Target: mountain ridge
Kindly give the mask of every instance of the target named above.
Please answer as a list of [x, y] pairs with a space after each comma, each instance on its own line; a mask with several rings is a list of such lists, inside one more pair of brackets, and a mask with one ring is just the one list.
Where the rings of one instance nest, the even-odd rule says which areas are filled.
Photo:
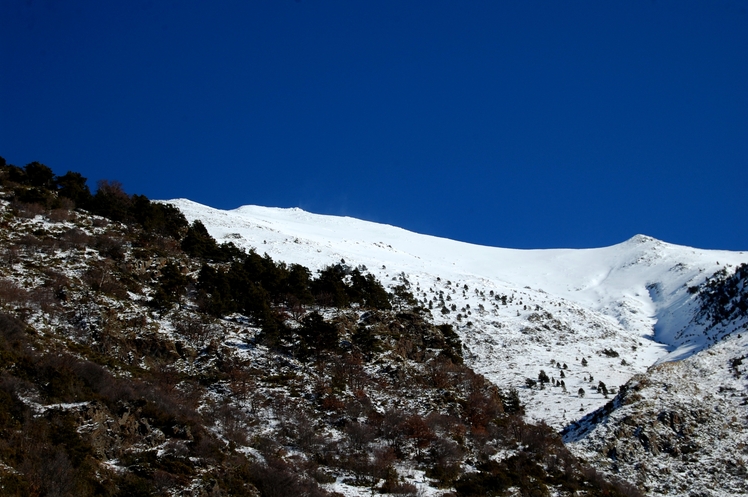
[[[741, 361], [748, 356], [748, 341], [738, 332], [748, 330], [745, 272], [748, 255], [744, 252], [704, 249], [671, 244], [640, 233], [609, 247], [580, 249], [501, 249], [448, 240], [357, 219], [311, 214], [301, 210], [248, 206], [221, 212], [187, 201], [171, 201], [191, 222], [199, 218], [218, 241], [229, 241], [288, 262], [302, 260], [313, 268], [344, 261], [351, 265], [365, 264], [390, 289], [405, 283], [437, 322], [453, 324], [464, 343], [466, 362], [499, 387], [517, 389], [529, 420], [545, 422], [564, 433], [569, 449], [611, 477], [624, 477], [652, 495], [681, 495], [690, 488], [693, 496], [740, 495], [746, 491], [744, 480], [748, 459], [734, 454], [748, 439], [745, 413], [747, 377]], [[721, 479], [713, 477], [714, 468], [720, 468]], [[252, 224], [263, 225], [264, 231], [252, 229]]]
[[[103, 495], [203, 495], [275, 495], [281, 480], [286, 494], [358, 496], [371, 493], [445, 495], [640, 495], [626, 480], [652, 495], [739, 495], [745, 491], [748, 372], [743, 364], [748, 346], [748, 268], [744, 254], [671, 245], [643, 235], [600, 249], [523, 250], [476, 246], [358, 220], [252, 206], [224, 212], [181, 199], [182, 208], [125, 193], [117, 182], [103, 182], [94, 196], [75, 172], [58, 178], [44, 164], [0, 167], [0, 200], [3, 267], [0, 282], [0, 421], [0, 480], [19, 496], [40, 488], [42, 495], [98, 492]], [[27, 451], [25, 439], [43, 450]]]
[[[640, 234], [608, 247], [580, 249], [508, 249], [483, 246], [411, 232], [401, 228], [346, 217], [312, 214], [297, 208], [290, 209], [244, 206], [228, 211], [214, 209], [182, 198], [168, 202], [181, 210], [189, 221], [200, 219], [218, 242], [231, 242], [241, 248], [267, 254], [279, 261], [305, 264], [316, 270], [343, 261], [352, 266], [364, 265], [389, 288], [406, 283], [437, 323], [453, 323], [462, 337], [474, 366], [498, 385], [522, 388], [529, 377], [534, 379], [554, 358], [577, 363], [578, 380], [564, 380], [567, 392], [575, 392], [593, 377], [616, 387], [655, 364], [685, 357], [710, 345], [709, 337], [677, 335], [690, 324], [697, 309], [688, 288], [697, 287], [718, 270], [728, 271], [748, 260], [744, 252], [705, 250], [671, 244]], [[563, 399], [536, 400], [549, 393], [521, 388], [530, 415], [560, 428], [571, 421], [571, 412], [591, 412], [605, 404], [605, 396], [589, 393], [582, 400], [565, 394]], [[514, 368], [494, 367], [492, 354], [513, 359]], [[569, 404], [566, 413], [547, 415], [550, 404], [562, 401]], [[593, 369], [581, 367], [581, 359], [595, 355], [600, 357]], [[610, 350], [621, 356], [615, 362], [599, 351]], [[496, 303], [497, 295], [509, 296], [508, 304]], [[532, 350], [532, 358], [523, 356]]]

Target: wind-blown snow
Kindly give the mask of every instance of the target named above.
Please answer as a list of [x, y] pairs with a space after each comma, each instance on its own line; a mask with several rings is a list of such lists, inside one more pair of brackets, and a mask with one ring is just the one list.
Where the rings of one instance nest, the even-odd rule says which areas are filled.
[[[230, 211], [218, 210], [183, 199], [169, 201], [191, 221], [199, 219], [218, 242], [230, 242], [287, 263], [299, 263], [314, 270], [343, 261], [350, 266], [364, 266], [387, 286], [405, 284], [426, 307], [431, 307], [435, 321], [453, 323], [463, 339], [469, 364], [501, 387], [516, 387], [527, 406], [529, 416], [561, 427], [604, 404], [607, 399], [594, 389], [602, 380], [609, 390], [658, 362], [686, 357], [709, 345], [711, 337], [693, 331], [694, 297], [687, 288], [701, 283], [716, 271], [748, 262], [748, 253], [702, 250], [665, 243], [641, 234], [614, 246], [591, 249], [519, 250], [481, 246], [410, 232], [400, 228], [350, 218], [312, 214], [302, 210], [246, 206]], [[526, 378], [537, 378], [541, 368], [558, 384], [541, 390], [524, 387]], [[451, 312], [442, 314], [444, 305]]]

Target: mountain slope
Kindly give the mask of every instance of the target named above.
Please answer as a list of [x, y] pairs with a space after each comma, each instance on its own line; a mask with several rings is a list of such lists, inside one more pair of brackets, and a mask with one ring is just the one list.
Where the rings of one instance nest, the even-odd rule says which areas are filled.
[[[618, 245], [596, 249], [514, 250], [480, 246], [414, 233], [398, 228], [349, 218], [311, 214], [301, 210], [246, 206], [230, 211], [217, 210], [183, 199], [169, 201], [183, 212], [189, 221], [200, 219], [214, 238], [290, 263], [302, 263], [315, 270], [342, 261], [351, 266], [364, 266], [390, 288], [404, 284], [432, 314], [435, 321], [454, 324], [464, 342], [470, 365], [501, 387], [519, 387], [530, 417], [543, 420], [559, 428], [607, 403], [607, 396], [599, 386], [601, 381], [609, 392], [657, 362], [683, 358], [710, 345], [719, 336], [694, 320], [700, 309], [696, 294], [689, 291], [718, 271], [732, 272], [737, 265], [748, 262], [748, 254], [681, 247], [638, 235]], [[531, 388], [526, 380], [540, 378], [542, 370], [550, 381]]]
[[708, 496], [743, 495], [747, 492], [748, 400], [748, 376], [743, 362], [748, 356], [748, 339], [742, 335], [748, 328], [748, 265], [741, 265], [732, 274], [721, 270], [697, 287], [688, 288], [695, 297], [688, 302], [690, 307], [698, 309], [677, 336], [683, 340], [693, 336], [706, 337], [719, 341], [680, 361], [662, 363], [631, 379], [612, 402], [565, 428], [564, 439], [572, 451], [591, 462], [604, 473], [632, 481], [652, 495], [679, 495]]
[[[73, 173], [56, 179], [48, 168], [32, 163], [24, 169], [0, 166], [0, 387], [0, 487], [2, 495], [194, 496], [199, 495], [285, 496], [424, 495], [540, 495], [639, 496], [635, 487], [603, 477], [575, 457], [547, 425], [526, 423], [515, 391], [497, 388], [463, 362], [461, 341], [450, 325], [435, 325], [402, 287], [389, 296], [371, 274], [337, 265], [314, 276], [303, 266], [290, 266], [228, 246], [221, 247], [195, 222], [191, 227], [177, 210], [109, 185], [92, 196], [72, 198], [64, 186], [72, 176], [78, 186], [86, 181]], [[44, 184], [35, 186], [28, 173], [42, 169]]]
[[654, 367], [645, 374], [636, 375], [610, 404], [569, 427], [564, 437], [572, 451], [601, 469], [604, 473], [616, 475], [635, 483], [651, 495], [683, 495], [704, 496], [745, 495], [748, 491], [748, 454], [748, 422], [746, 418], [747, 392], [746, 369], [742, 363], [748, 348], [748, 337], [735, 335], [709, 349], [680, 361], [664, 363]]

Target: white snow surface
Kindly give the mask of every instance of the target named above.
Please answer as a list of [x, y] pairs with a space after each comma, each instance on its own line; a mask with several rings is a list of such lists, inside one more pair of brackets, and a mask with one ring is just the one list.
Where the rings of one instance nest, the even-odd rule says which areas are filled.
[[[721, 269], [733, 272], [735, 266], [748, 262], [748, 254], [742, 252], [703, 250], [670, 244], [639, 234], [619, 244], [604, 248], [523, 250], [482, 246], [411, 232], [400, 228], [346, 217], [313, 214], [297, 209], [245, 206], [232, 210], [219, 210], [184, 199], [167, 201], [181, 210], [190, 222], [199, 219], [218, 242], [231, 242], [241, 248], [268, 255], [277, 261], [300, 264], [314, 271], [342, 261], [350, 267], [364, 266], [387, 287], [403, 284], [427, 307], [431, 304], [434, 321], [453, 324], [463, 340], [466, 360], [472, 367], [502, 388], [517, 387], [531, 419], [543, 420], [558, 429], [607, 403], [607, 398], [593, 388], [602, 380], [610, 391], [652, 365], [689, 356], [709, 346], [714, 340], [692, 320], [697, 309], [694, 295], [687, 291]], [[541, 368], [559, 385], [541, 389], [525, 387], [526, 378], [537, 378]], [[442, 306], [455, 309], [443, 315]]]

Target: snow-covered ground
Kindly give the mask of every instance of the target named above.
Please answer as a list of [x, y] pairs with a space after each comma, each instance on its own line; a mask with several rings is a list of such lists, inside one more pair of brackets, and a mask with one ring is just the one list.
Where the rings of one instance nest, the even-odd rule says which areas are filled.
[[680, 361], [660, 364], [631, 380], [626, 391], [609, 406], [574, 425], [565, 435], [565, 440], [572, 451], [604, 472], [622, 477], [644, 489], [651, 495], [684, 495], [713, 496], [746, 495], [748, 491], [748, 421], [745, 415], [748, 396], [744, 359], [748, 350], [748, 335], [737, 333], [703, 351]]
[[[516, 250], [481, 246], [405, 231], [399, 228], [350, 218], [312, 214], [302, 210], [246, 206], [230, 211], [218, 210], [183, 199], [169, 201], [191, 221], [199, 219], [218, 242], [229, 242], [285, 262], [302, 264], [313, 270], [341, 262], [352, 267], [364, 266], [387, 287], [404, 284], [430, 310], [436, 323], [451, 322], [461, 335], [470, 365], [502, 388], [517, 387], [530, 417], [560, 428], [607, 403], [607, 397], [595, 389], [602, 380], [611, 395], [616, 388], [654, 364], [686, 357], [710, 345], [714, 337], [701, 333], [692, 320], [696, 308], [694, 295], [687, 290], [723, 268], [728, 272], [748, 260], [747, 253], [697, 249], [669, 244], [641, 235], [610, 247], [590, 249]], [[526, 378], [537, 379], [542, 369], [552, 381], [542, 389], [526, 387]]]

